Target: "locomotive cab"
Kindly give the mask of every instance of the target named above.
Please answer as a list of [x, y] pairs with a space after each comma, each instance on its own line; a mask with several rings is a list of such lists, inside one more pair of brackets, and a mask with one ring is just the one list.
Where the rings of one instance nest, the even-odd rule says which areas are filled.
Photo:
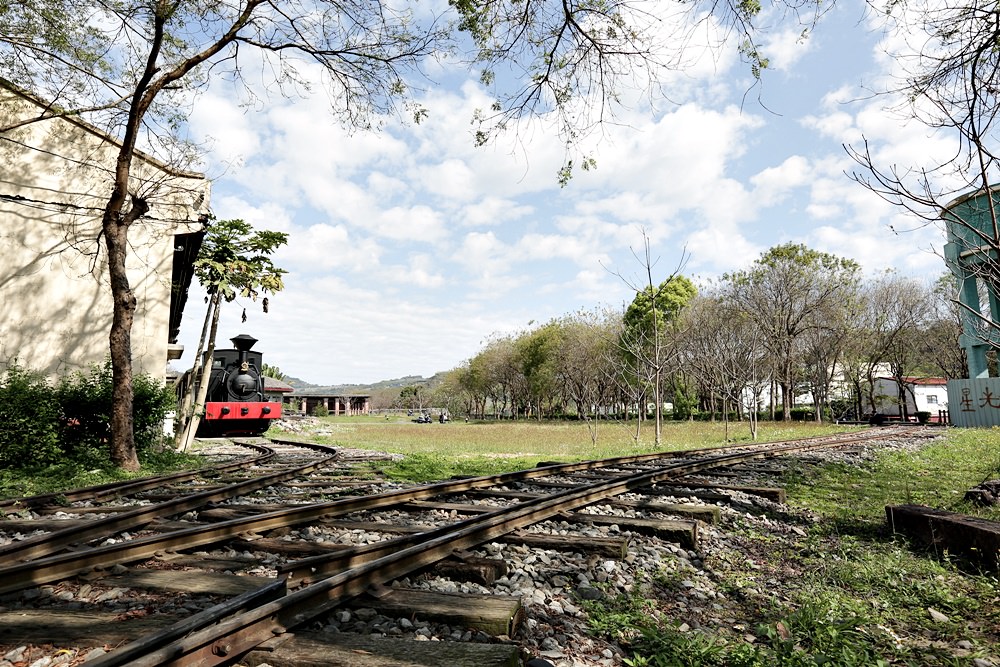
[[264, 378], [262, 372], [262, 354], [251, 349], [258, 340], [248, 335], [242, 334], [231, 339], [235, 348], [215, 350], [205, 406], [205, 413], [198, 430], [198, 436], [212, 436], [245, 434], [258, 435], [266, 431], [272, 421], [282, 417], [281, 402], [268, 402], [264, 392]]

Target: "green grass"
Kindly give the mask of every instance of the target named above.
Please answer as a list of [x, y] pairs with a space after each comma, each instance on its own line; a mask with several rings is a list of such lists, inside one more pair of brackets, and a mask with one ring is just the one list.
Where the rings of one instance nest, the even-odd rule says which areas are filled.
[[[727, 612], [740, 620], [735, 628], [722, 627], [703, 632], [679, 632], [673, 624], [653, 620], [656, 616], [670, 618], [670, 595], [629, 605], [654, 603], [658, 612], [637, 620], [638, 637], [631, 641], [631, 664], [659, 667], [693, 665], [728, 667], [813, 666], [841, 667], [891, 665], [934, 667], [972, 665], [975, 658], [988, 658], [1000, 666], [1000, 583], [996, 572], [985, 572], [946, 553], [929, 553], [915, 548], [886, 528], [884, 505], [914, 502], [1000, 520], [998, 509], [973, 507], [962, 500], [965, 490], [986, 479], [1000, 477], [1000, 430], [948, 430], [945, 439], [910, 453], [888, 452], [863, 465], [832, 464], [818, 468], [801, 467], [787, 476], [789, 505], [817, 516], [813, 521], [802, 520], [803, 535], [790, 535], [748, 519], [726, 528], [738, 537], [741, 548], [709, 555], [706, 566], [717, 574], [719, 587], [735, 607]], [[613, 612], [591, 608], [593, 632], [610, 638], [604, 617]], [[942, 614], [947, 620], [935, 620], [930, 610]]]
[[833, 464], [817, 469], [805, 469], [787, 476], [786, 486], [791, 504], [813, 510], [844, 523], [883, 522], [885, 506], [899, 504], [921, 504], [1000, 521], [1000, 509], [973, 506], [963, 500], [965, 492], [985, 480], [1000, 478], [1000, 429], [949, 429], [946, 440], [939, 440], [915, 453], [899, 452], [885, 454], [872, 463], [861, 467]]
[[[325, 444], [403, 454], [410, 460], [399, 464], [379, 466], [391, 477], [416, 481], [428, 481], [458, 475], [487, 475], [533, 467], [541, 460], [566, 462], [703, 447], [711, 447], [750, 441], [747, 426], [730, 423], [728, 444], [724, 424], [707, 422], [665, 422], [662, 429], [662, 445], [656, 448], [653, 425], [647, 422], [636, 439], [635, 423], [603, 422], [597, 425], [596, 445], [587, 424], [575, 421], [486, 421], [416, 424], [405, 418], [324, 417], [320, 429], [329, 435], [298, 435]], [[774, 441], [821, 435], [846, 430], [843, 426], [797, 422], [787, 423], [761, 423], [759, 441]]]
[[200, 467], [207, 464], [202, 457], [185, 455], [169, 451], [144, 453], [141, 457], [141, 471], [129, 472], [113, 467], [88, 468], [75, 463], [56, 464], [42, 468], [23, 470], [0, 470], [0, 497], [5, 498], [21, 497], [65, 491], [72, 489], [126, 480]]

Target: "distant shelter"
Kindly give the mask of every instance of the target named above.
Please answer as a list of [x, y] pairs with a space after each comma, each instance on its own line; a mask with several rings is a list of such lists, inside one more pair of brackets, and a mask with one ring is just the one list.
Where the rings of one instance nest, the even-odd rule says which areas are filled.
[[303, 414], [311, 414], [320, 406], [324, 407], [330, 416], [367, 415], [371, 412], [369, 395], [350, 395], [318, 392], [306, 390], [295, 390], [285, 397], [285, 404]]
[[292, 386], [282, 381], [272, 377], [264, 376], [264, 392], [266, 400], [271, 401], [284, 403], [286, 396], [289, 396], [293, 390]]

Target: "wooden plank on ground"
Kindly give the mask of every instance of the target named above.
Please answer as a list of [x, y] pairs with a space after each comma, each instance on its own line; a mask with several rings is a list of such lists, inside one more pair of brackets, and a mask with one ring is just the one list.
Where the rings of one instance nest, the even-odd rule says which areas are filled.
[[508, 568], [506, 563], [503, 559], [471, 557], [462, 558], [446, 558], [432, 565], [429, 571], [434, 575], [443, 577], [458, 582], [469, 582], [476, 583], [489, 587], [499, 578], [507, 574]]
[[313, 634], [297, 633], [271, 650], [257, 649], [241, 658], [241, 664], [252, 667], [355, 667], [519, 667], [518, 647], [511, 644], [483, 644], [464, 642], [439, 642], [370, 637], [345, 633]]
[[722, 493], [704, 490], [686, 488], [671, 486], [658, 485], [654, 487], [646, 487], [637, 491], [643, 494], [654, 496], [669, 496], [677, 498], [696, 498], [704, 502], [725, 503], [730, 505], [733, 501], [732, 496]]
[[685, 549], [696, 549], [698, 540], [698, 524], [694, 521], [684, 521], [621, 517], [582, 513], [567, 513], [559, 516], [564, 520], [603, 526], [617, 525], [620, 529], [658, 537], [665, 540], [677, 543]]
[[627, 555], [628, 539], [621, 537], [595, 537], [567, 536], [519, 531], [496, 539], [499, 543], [522, 544], [535, 549], [587, 553], [591, 553], [618, 559], [623, 559]]
[[235, 550], [244, 551], [258, 551], [294, 557], [306, 557], [320, 555], [344, 548], [344, 545], [328, 542], [313, 542], [291, 541], [272, 538], [262, 538], [254, 540], [234, 539], [225, 543]]
[[674, 485], [661, 485], [664, 486], [675, 486], [684, 488], [725, 490], [736, 491], [764, 498], [782, 504], [786, 503], [786, 494], [785, 489], [779, 488], [726, 485], [695, 480], [685, 480]]
[[620, 508], [635, 509], [658, 512], [695, 520], [699, 520], [712, 525], [717, 525], [721, 518], [721, 511], [719, 507], [712, 505], [700, 505], [681, 503], [660, 503], [645, 501], [613, 501], [608, 503], [598, 503]]
[[112, 586], [183, 592], [200, 594], [236, 595], [259, 588], [276, 580], [272, 578], [233, 575], [217, 572], [208, 572], [185, 570], [166, 570], [134, 569], [123, 575], [102, 578], [102, 584]]
[[38, 519], [4, 519], [0, 520], [0, 531], [9, 534], [17, 533], [30, 534], [39, 531], [52, 532], [69, 528], [76, 528], [89, 522], [83, 519], [62, 519], [40, 518]]
[[113, 646], [123, 644], [166, 627], [180, 618], [176, 615], [160, 614], [143, 617], [134, 617], [111, 612], [41, 610], [22, 609], [0, 613], [0, 636], [5, 644], [48, 644], [56, 637], [63, 646], [101, 647], [105, 644]]
[[885, 507], [887, 524], [892, 531], [907, 535], [923, 546], [965, 556], [991, 567], [1000, 566], [1000, 523], [979, 518], [918, 505], [900, 505]]
[[401, 617], [446, 623], [455, 626], [480, 630], [494, 636], [513, 636], [523, 620], [524, 612], [520, 597], [515, 596], [447, 593], [411, 589], [393, 588], [380, 597], [363, 596], [352, 600], [350, 606], [357, 608], [371, 608], [386, 616]]
[[484, 505], [475, 505], [467, 503], [458, 503], [427, 501], [410, 501], [399, 506], [399, 509], [407, 511], [434, 511], [455, 512], [458, 514], [483, 514], [495, 511], [499, 508], [494, 506]]

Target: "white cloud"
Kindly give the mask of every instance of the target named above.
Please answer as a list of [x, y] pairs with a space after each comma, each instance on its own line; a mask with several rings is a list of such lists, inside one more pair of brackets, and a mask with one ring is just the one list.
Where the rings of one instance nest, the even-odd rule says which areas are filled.
[[230, 195], [213, 197], [212, 208], [218, 219], [242, 219], [256, 229], [283, 232], [289, 232], [293, 230], [293, 222], [288, 208], [280, 205], [278, 202], [266, 201], [258, 205], [248, 202], [244, 198]]
[[706, 277], [713, 277], [747, 267], [766, 249], [751, 242], [734, 226], [713, 225], [701, 228], [691, 233], [686, 240], [691, 256], [686, 273], [694, 274]]
[[811, 43], [808, 37], [803, 32], [801, 28], [791, 26], [766, 36], [761, 48], [761, 52], [769, 60], [768, 67], [781, 72], [793, 72], [801, 59], [811, 49]]
[[533, 212], [533, 207], [528, 205], [520, 204], [514, 200], [504, 199], [487, 195], [477, 201], [464, 206], [456, 216], [455, 223], [467, 227], [488, 227], [506, 224], [522, 219]]
[[811, 179], [811, 165], [807, 159], [799, 155], [791, 155], [777, 166], [768, 168], [751, 177], [750, 182], [754, 187], [753, 196], [765, 205], [772, 205], [783, 200], [793, 191], [809, 183]]
[[379, 236], [399, 241], [433, 243], [441, 239], [446, 235], [444, 223], [437, 211], [427, 205], [418, 205], [411, 207], [393, 207], [378, 214], [374, 218], [361, 223], [367, 230]]
[[[242, 217], [258, 227], [290, 232], [290, 243], [275, 258], [289, 272], [286, 291], [273, 298], [271, 315], [251, 314], [246, 326], [237, 322], [238, 308], [226, 315], [226, 337], [246, 330], [261, 338], [265, 359], [306, 380], [323, 383], [360, 382], [445, 370], [476, 353], [487, 337], [584, 308], [628, 299], [623, 279], [637, 273], [644, 241], [649, 239], [657, 273], [665, 277], [689, 254], [685, 274], [708, 278], [749, 266], [765, 249], [789, 240], [860, 261], [869, 272], [892, 265], [915, 275], [939, 274], [943, 264], [930, 251], [941, 235], [932, 228], [894, 235], [888, 225], [904, 228], [907, 218], [844, 174], [857, 167], [840, 145], [869, 137], [880, 165], [911, 165], [951, 149], [947, 137], [931, 137], [921, 125], [903, 123], [885, 109], [888, 99], [864, 99], [862, 86], [879, 80], [879, 61], [857, 43], [876, 41], [836, 8], [829, 13], [842, 33], [824, 33], [825, 18], [807, 44], [796, 44], [796, 29], [779, 29], [763, 43], [777, 71], [767, 74], [767, 109], [753, 101], [749, 72], [732, 44], [710, 55], [708, 47], [721, 33], [712, 20], [690, 35], [692, 67], [683, 72], [663, 71], [664, 95], [647, 97], [624, 87], [616, 122], [584, 138], [579, 151], [597, 158], [597, 170], [576, 170], [568, 188], [559, 188], [555, 177], [568, 153], [549, 118], [515, 123], [491, 145], [474, 146], [472, 114], [493, 101], [468, 71], [447, 60], [429, 67], [446, 85], [430, 85], [421, 100], [430, 115], [417, 126], [386, 119], [381, 133], [348, 133], [334, 121], [323, 94], [302, 100], [279, 100], [248, 115], [224, 95], [207, 96], [191, 126], [201, 134], [216, 134], [214, 208], [221, 217]], [[665, 14], [688, 8], [662, 3], [653, 10]], [[665, 38], [679, 24], [671, 16], [661, 27]], [[837, 42], [844, 34], [855, 40], [847, 54]]]
[[287, 248], [281, 249], [276, 255], [280, 266], [293, 270], [298, 273], [315, 275], [321, 271], [346, 270], [367, 274], [377, 270], [384, 251], [375, 240], [369, 238], [354, 236], [345, 225], [333, 225], [322, 223], [298, 229], [291, 234]]

